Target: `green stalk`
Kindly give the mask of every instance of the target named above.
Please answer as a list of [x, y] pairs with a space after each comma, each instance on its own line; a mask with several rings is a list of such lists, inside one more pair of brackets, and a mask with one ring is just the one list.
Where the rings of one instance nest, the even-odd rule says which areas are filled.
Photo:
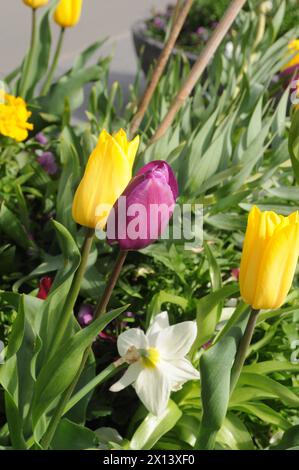
[[[56, 431], [58, 425], [66, 407], [77, 385], [81, 375], [85, 367], [89, 354], [93, 352], [91, 345], [85, 350], [78, 372], [70, 385], [62, 395], [55, 411], [52, 417], [48, 428], [41, 441], [41, 446], [46, 450], [49, 448]], [[120, 251], [119, 255], [116, 261], [115, 265], [108, 281], [101, 299], [97, 305], [95, 310], [94, 319], [98, 318], [105, 312], [111, 297], [111, 295], [118, 279], [123, 265], [127, 255], [128, 251]]]
[[96, 376], [80, 390], [75, 394], [72, 397], [67, 404], [63, 412], [63, 416], [65, 414], [79, 402], [83, 398], [89, 393], [97, 386], [101, 384], [116, 374], [121, 369], [124, 367], [124, 364], [117, 366], [114, 362], [107, 367], [107, 368], [102, 371]]
[[47, 94], [51, 85], [53, 77], [57, 67], [58, 62], [62, 48], [64, 38], [65, 28], [61, 28], [59, 37], [57, 45], [52, 64], [51, 66], [47, 77], [41, 91], [41, 96], [43, 96]]
[[[231, 396], [237, 384], [243, 368], [247, 355], [248, 349], [250, 345], [253, 335], [259, 312], [259, 310], [250, 309], [251, 311], [244, 334], [239, 344], [237, 352], [235, 358], [231, 373], [230, 390], [230, 396]], [[213, 450], [215, 446], [218, 430], [209, 430], [209, 422], [202, 422], [200, 428], [199, 435], [195, 445], [195, 449], [204, 450]]]
[[232, 369], [231, 375], [230, 390], [230, 395], [234, 391], [242, 371], [246, 358], [247, 354], [253, 335], [257, 320], [258, 315], [260, 311], [252, 309], [244, 334], [240, 342], [235, 359]]
[[34, 53], [34, 49], [36, 41], [37, 26], [36, 13], [36, 9], [32, 8], [32, 27], [31, 31], [30, 48], [28, 53], [28, 57], [25, 63], [24, 71], [23, 71], [21, 80], [19, 93], [25, 100], [26, 96], [27, 90], [27, 85], [29, 73], [32, 66], [32, 62]]
[[64, 307], [64, 311], [57, 328], [57, 333], [50, 348], [50, 355], [53, 355], [57, 348], [61, 343], [68, 325], [78, 296], [80, 291], [80, 287], [85, 273], [88, 259], [94, 236], [94, 229], [87, 229], [85, 239], [81, 251], [81, 261], [79, 266], [74, 277], [72, 285], [71, 290], [68, 296]]

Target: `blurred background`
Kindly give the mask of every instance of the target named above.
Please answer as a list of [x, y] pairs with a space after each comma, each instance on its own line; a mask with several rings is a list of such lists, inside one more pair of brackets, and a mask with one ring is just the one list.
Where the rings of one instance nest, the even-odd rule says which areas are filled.
[[[95, 41], [108, 36], [108, 40], [102, 51], [106, 53], [113, 52], [114, 56], [112, 63], [110, 81], [118, 80], [126, 88], [132, 81], [136, 71], [137, 63], [131, 36], [131, 27], [137, 20], [148, 18], [153, 10], [163, 10], [170, 0], [84, 0], [82, 17], [78, 26], [67, 33], [60, 64], [60, 70], [68, 68], [77, 53]], [[1, 33], [0, 50], [0, 78], [8, 73], [20, 63], [29, 43], [31, 22], [30, 15], [30, 9], [23, 4], [22, 0], [12, 0], [4, 2], [1, 0], [0, 29]], [[54, 24], [53, 31], [58, 32], [59, 28]]]

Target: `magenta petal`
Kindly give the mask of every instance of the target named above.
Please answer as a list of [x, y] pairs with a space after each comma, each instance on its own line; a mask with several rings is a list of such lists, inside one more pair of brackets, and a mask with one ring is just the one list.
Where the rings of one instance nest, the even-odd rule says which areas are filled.
[[178, 191], [177, 183], [172, 170], [166, 162], [160, 161], [156, 161], [145, 165], [130, 182], [120, 199], [116, 203], [114, 207], [114, 211], [109, 217], [107, 223], [107, 239], [110, 244], [117, 242], [122, 250], [136, 250], [144, 248], [158, 239], [166, 228], [173, 213], [174, 208]]
[[152, 162], [151, 162], [142, 167], [137, 173], [137, 175], [143, 174], [149, 171], [152, 171], [161, 172], [165, 177], [172, 190], [174, 198], [177, 199], [178, 195], [178, 184], [174, 173], [171, 167], [170, 166], [166, 161], [157, 160]]

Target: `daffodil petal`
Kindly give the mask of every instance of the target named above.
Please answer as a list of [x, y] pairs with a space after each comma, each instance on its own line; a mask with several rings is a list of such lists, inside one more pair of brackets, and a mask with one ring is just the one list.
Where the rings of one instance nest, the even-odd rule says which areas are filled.
[[142, 368], [139, 362], [131, 365], [128, 368], [120, 380], [110, 387], [110, 391], [114, 392], [118, 392], [122, 390], [135, 382], [142, 369]]
[[169, 327], [164, 329], [157, 335], [156, 334], [155, 343], [151, 346], [155, 346], [159, 351], [163, 359], [168, 359], [183, 358], [189, 351], [191, 347], [195, 340], [197, 333], [197, 327], [195, 321], [186, 321]]
[[148, 346], [148, 341], [144, 333], [141, 329], [137, 328], [132, 328], [122, 333], [118, 338], [117, 345], [120, 356], [124, 356], [127, 352], [129, 348], [133, 346], [137, 349], [147, 349], [149, 345]]
[[159, 416], [166, 410], [170, 396], [171, 388], [169, 381], [166, 375], [158, 368], [150, 369], [145, 369], [139, 374], [134, 386], [134, 387], [139, 398], [146, 408], [155, 416]]
[[179, 390], [184, 383], [190, 380], [199, 380], [200, 376], [199, 371], [195, 369], [189, 360], [185, 358], [181, 359], [177, 359], [176, 361], [161, 362], [163, 363], [159, 366], [164, 370], [164, 373], [168, 376], [171, 386], [172, 391]]
[[156, 335], [158, 333], [164, 329], [169, 327], [168, 311], [164, 311], [157, 315], [155, 317], [147, 332], [146, 336], [148, 337], [149, 341], [150, 344], [151, 342], [151, 337]]

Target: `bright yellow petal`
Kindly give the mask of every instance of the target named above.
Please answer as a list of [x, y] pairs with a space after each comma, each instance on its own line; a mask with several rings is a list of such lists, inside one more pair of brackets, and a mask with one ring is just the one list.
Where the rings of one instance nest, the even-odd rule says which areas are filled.
[[292, 284], [293, 279], [298, 259], [299, 251], [299, 223], [288, 225], [277, 231], [272, 238], [267, 248], [264, 253], [261, 263], [261, 267], [257, 281], [258, 287], [252, 307], [258, 309], [273, 309], [278, 308], [283, 304]]

